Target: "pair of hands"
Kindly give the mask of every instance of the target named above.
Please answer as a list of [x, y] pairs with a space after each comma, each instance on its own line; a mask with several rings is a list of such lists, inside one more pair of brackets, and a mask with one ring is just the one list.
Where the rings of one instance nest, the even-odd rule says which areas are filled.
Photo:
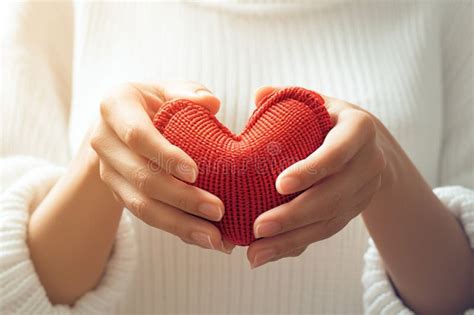
[[[221, 200], [208, 192], [186, 183], [194, 182], [198, 173], [197, 165], [184, 151], [168, 142], [155, 128], [150, 119], [166, 101], [178, 98], [185, 98], [205, 107], [215, 114], [219, 110], [220, 102], [206, 87], [194, 82], [172, 81], [153, 85], [135, 84], [124, 85], [113, 91], [100, 103], [101, 119], [91, 137], [91, 145], [100, 158], [100, 176], [111, 190], [116, 198], [145, 223], [178, 236], [186, 243], [230, 253], [235, 245], [223, 239], [218, 229], [205, 219], [219, 222], [225, 210]], [[279, 193], [288, 194], [308, 189], [288, 203], [283, 204], [260, 215], [254, 223], [254, 234], [259, 239], [248, 247], [247, 256], [253, 268], [278, 259], [300, 255], [310, 244], [327, 238], [336, 233], [368, 206], [381, 187], [383, 174], [387, 164], [384, 152], [385, 145], [378, 135], [378, 119], [355, 105], [324, 96], [328, 110], [335, 126], [328, 134], [322, 146], [307, 158], [291, 166], [281, 173], [277, 179], [276, 186]], [[272, 87], [263, 87], [256, 92], [255, 103], [276, 89]]]

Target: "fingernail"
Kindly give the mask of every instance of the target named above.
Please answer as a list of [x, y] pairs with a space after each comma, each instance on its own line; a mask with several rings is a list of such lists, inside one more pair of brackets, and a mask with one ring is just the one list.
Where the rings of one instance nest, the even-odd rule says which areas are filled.
[[256, 238], [272, 236], [272, 235], [276, 234], [282, 230], [282, 227], [280, 223], [274, 221], [270, 221], [268, 222], [263, 222], [256, 225], [255, 232], [255, 236]]
[[177, 169], [176, 171], [180, 179], [181, 179], [187, 182], [193, 183], [196, 181], [197, 177], [197, 172], [194, 166], [185, 163], [182, 163], [178, 164]]
[[271, 249], [266, 249], [262, 250], [256, 254], [252, 263], [251, 264], [251, 269], [254, 269], [270, 261], [274, 258], [276, 253], [275, 250]]
[[278, 177], [276, 185], [278, 191], [286, 193], [289, 193], [297, 191], [300, 185], [300, 181], [298, 178], [291, 176], [286, 176], [282, 177]]
[[210, 235], [207, 234], [202, 232], [192, 232], [190, 236], [191, 238], [196, 244], [205, 248], [211, 249], [215, 249], [211, 241]]
[[201, 89], [194, 92], [199, 96], [213, 96], [213, 94], [208, 91], [204, 89]]
[[235, 246], [229, 247], [231, 248], [226, 247], [226, 245], [221, 239], [221, 251], [227, 254], [231, 254], [234, 247]]
[[212, 220], [216, 220], [217, 221], [221, 219], [223, 215], [223, 212], [220, 206], [209, 203], [203, 203], [198, 206], [198, 211], [204, 215], [208, 218]]

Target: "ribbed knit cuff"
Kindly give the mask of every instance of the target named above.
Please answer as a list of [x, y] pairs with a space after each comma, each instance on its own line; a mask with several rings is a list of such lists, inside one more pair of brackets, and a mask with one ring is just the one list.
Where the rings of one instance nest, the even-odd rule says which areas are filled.
[[[5, 165], [22, 165], [23, 169], [19, 171], [19, 177], [3, 190], [0, 197], [0, 313], [7, 314], [27, 314], [36, 313], [41, 314], [110, 313], [115, 307], [131, 279], [136, 263], [136, 246], [130, 220], [127, 215], [123, 216], [118, 229], [114, 248], [103, 277], [96, 289], [85, 294], [71, 307], [63, 305], [52, 305], [47, 297], [46, 293], [39, 280], [30, 257], [29, 250], [26, 242], [27, 232], [27, 226], [31, 210], [41, 201], [63, 173], [63, 169], [44, 163], [33, 163], [34, 167], [29, 171], [25, 171], [25, 163], [5, 163], [0, 164], [2, 172]], [[9, 169], [6, 173], [13, 171]]]
[[[364, 309], [366, 314], [379, 314], [383, 315], [402, 314], [414, 314], [411, 310], [406, 307], [396, 294], [384, 269], [382, 259], [379, 254], [372, 239], [370, 239], [368, 249], [364, 256], [365, 265], [362, 277], [362, 282], [364, 289], [364, 297], [363, 295]], [[438, 197], [460, 221], [470, 241], [471, 248], [474, 248], [474, 191], [458, 186], [450, 186], [437, 188], [433, 190]], [[466, 315], [474, 315], [474, 309], [470, 309], [465, 312]]]

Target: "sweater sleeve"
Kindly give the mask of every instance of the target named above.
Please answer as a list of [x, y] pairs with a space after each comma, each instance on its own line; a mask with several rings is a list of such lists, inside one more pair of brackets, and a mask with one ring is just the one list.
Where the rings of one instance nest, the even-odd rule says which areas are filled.
[[83, 313], [92, 314], [112, 312], [123, 294], [131, 280], [136, 262], [136, 248], [130, 220], [127, 214], [123, 216], [118, 229], [113, 251], [103, 276], [98, 286], [78, 299], [72, 307], [64, 305], [52, 305], [49, 300], [31, 261], [26, 240], [28, 219], [34, 208], [38, 205], [62, 174], [64, 170], [40, 159], [24, 156], [0, 159], [0, 167], [2, 175], [2, 189], [0, 196], [0, 313], [7, 313], [28, 314], [32, 313], [51, 314], [70, 314]]
[[69, 1], [38, 2], [30, 1], [16, 3], [2, 1], [0, 5], [0, 102], [1, 109], [0, 122], [2, 128], [0, 157], [0, 314], [22, 314], [39, 313], [44, 314], [111, 313], [130, 280], [135, 265], [136, 249], [132, 227], [126, 214], [122, 217], [116, 237], [113, 250], [101, 280], [97, 287], [84, 295], [72, 306], [51, 304], [34, 268], [26, 241], [28, 222], [31, 214], [63, 173], [63, 168], [58, 166], [66, 164], [69, 159], [67, 139], [67, 122], [69, 113], [71, 73], [73, 7]]
[[[474, 139], [474, 106], [472, 89], [473, 85], [473, 10], [471, 1], [459, 2], [441, 4], [442, 20], [441, 26], [443, 57], [443, 81], [444, 120], [441, 158], [440, 163], [439, 186], [433, 190], [437, 196], [457, 218], [464, 230], [472, 248], [474, 249], [474, 177], [474, 149], [472, 139]], [[364, 257], [365, 263], [362, 279], [364, 290], [364, 306], [366, 314], [413, 314], [398, 297], [384, 269], [383, 262], [372, 240], [369, 240], [369, 247]], [[474, 309], [466, 310], [465, 314], [474, 315]]]
[[[369, 239], [369, 247], [364, 256], [365, 264], [362, 279], [364, 290], [364, 297], [363, 295], [365, 314], [380, 314], [384, 315], [399, 314], [414, 314], [411, 310], [406, 307], [397, 295], [384, 269], [383, 262], [377, 250], [373, 241]], [[456, 216], [463, 227], [470, 241], [471, 246], [474, 250], [474, 191], [460, 186], [445, 186], [434, 189], [434, 192], [438, 197], [452, 212]], [[474, 315], [474, 308], [465, 312], [466, 315]]]

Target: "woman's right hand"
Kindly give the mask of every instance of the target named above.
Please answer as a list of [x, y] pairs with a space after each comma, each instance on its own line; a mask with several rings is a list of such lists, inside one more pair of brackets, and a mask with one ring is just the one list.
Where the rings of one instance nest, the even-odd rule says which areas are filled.
[[206, 88], [198, 83], [186, 81], [169, 81], [151, 85], [139, 84], [126, 84], [112, 91], [101, 103], [100, 108], [101, 118], [91, 137], [91, 145], [98, 155], [100, 162], [100, 177], [112, 191], [115, 197], [139, 219], [152, 226], [178, 236], [185, 242], [206, 248], [219, 250], [229, 254], [234, 247], [229, 241], [224, 241], [218, 229], [206, 220], [219, 221], [224, 213], [224, 205], [220, 199], [208, 192], [189, 184], [197, 180], [198, 166], [184, 151], [170, 143], [153, 125], [152, 117], [166, 101], [179, 98], [185, 98], [205, 107], [215, 114], [219, 110], [220, 101]]

